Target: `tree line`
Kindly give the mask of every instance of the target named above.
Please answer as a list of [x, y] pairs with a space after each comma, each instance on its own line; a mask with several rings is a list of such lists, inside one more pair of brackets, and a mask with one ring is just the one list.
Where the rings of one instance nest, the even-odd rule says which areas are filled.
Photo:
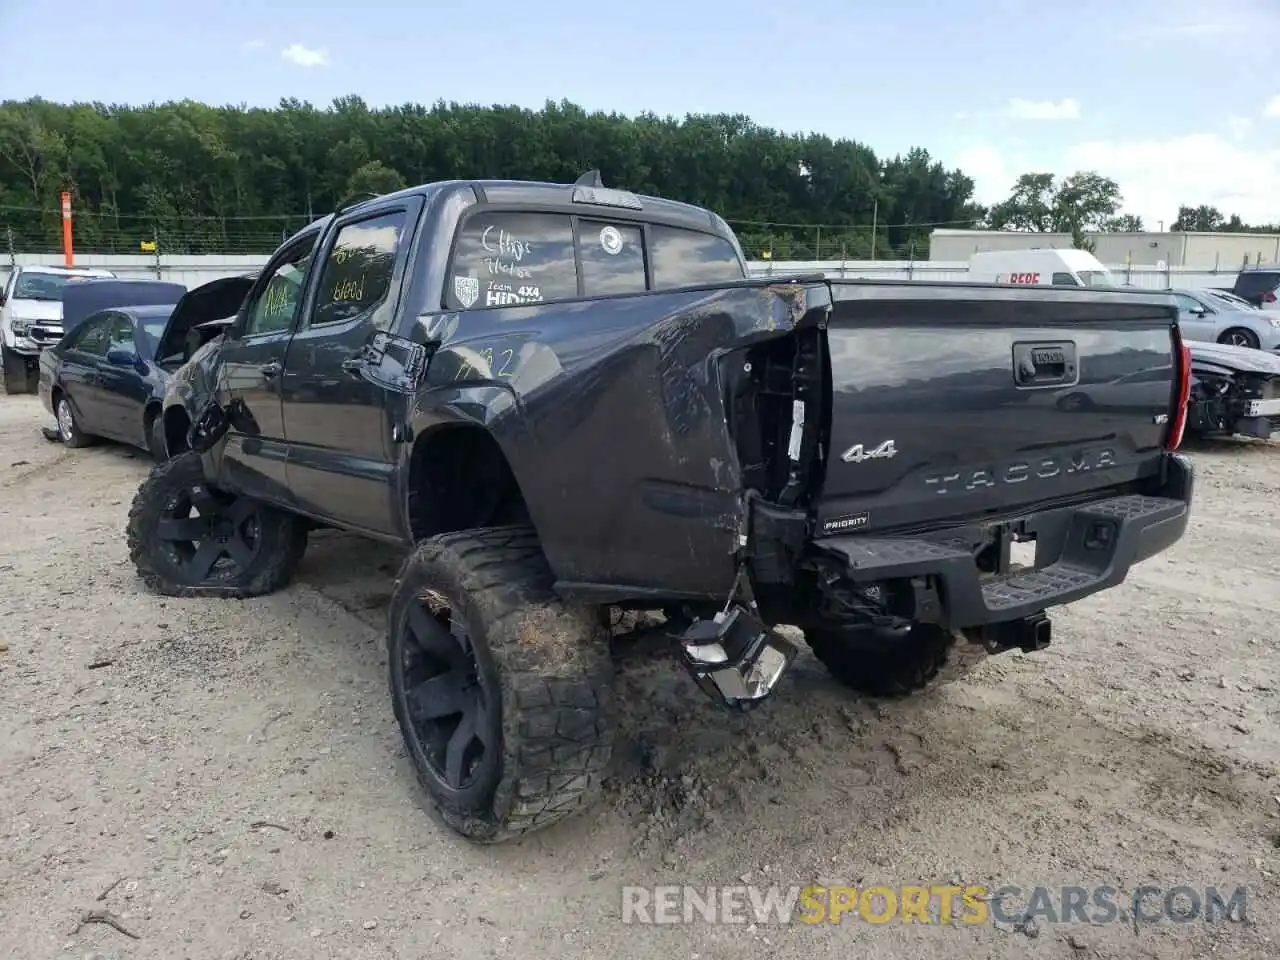
[[[301, 226], [354, 197], [442, 179], [491, 177], [569, 182], [590, 169], [600, 169], [606, 184], [707, 206], [731, 221], [750, 256], [782, 259], [885, 259], [927, 256], [929, 233], [936, 227], [1072, 232], [1085, 247], [1088, 230], [1142, 229], [1141, 219], [1120, 213], [1122, 198], [1117, 183], [1089, 170], [1058, 180], [1048, 174], [1023, 174], [1006, 200], [986, 208], [974, 201], [974, 181], [961, 170], [949, 168], [920, 147], [886, 159], [855, 140], [783, 133], [754, 123], [744, 115], [692, 115], [680, 118], [587, 111], [569, 102], [549, 103], [542, 109], [438, 103], [374, 108], [352, 95], [323, 108], [291, 98], [271, 108], [214, 106], [188, 101], [136, 106], [25, 100], [0, 102], [0, 240], [12, 252], [57, 252], [61, 243], [60, 193], [71, 192], [77, 250], [106, 253], [265, 253]], [[1236, 217], [1225, 217], [1212, 207], [1183, 207], [1173, 229], [1250, 229]]]
[[60, 104], [37, 99], [0, 103], [0, 230], [20, 246], [56, 250], [61, 240], [60, 192], [72, 192], [77, 250], [134, 253], [154, 241], [162, 253], [266, 252], [311, 218], [328, 213], [354, 194], [387, 192], [410, 184], [457, 178], [507, 178], [570, 182], [589, 169], [599, 169], [606, 184], [710, 207], [733, 223], [746, 249], [783, 259], [924, 257], [933, 225], [976, 226], [986, 211], [973, 202], [974, 182], [920, 148], [886, 159], [856, 141], [779, 133], [740, 115], [693, 115], [683, 118], [590, 113], [569, 102], [549, 103], [541, 110], [439, 103], [375, 108], [350, 95], [323, 109], [294, 99], [266, 109], [181, 102], [133, 106], [92, 103]]
[[[1008, 198], [989, 207], [983, 222], [984, 228], [1042, 232], [1071, 233], [1076, 247], [1091, 248], [1085, 232], [1143, 232], [1147, 227], [1140, 216], [1121, 213], [1122, 197], [1119, 186], [1114, 180], [1087, 170], [1059, 179], [1048, 173], [1028, 173], [1018, 177]], [[1280, 224], [1247, 224], [1237, 215], [1224, 216], [1215, 206], [1182, 206], [1170, 227], [1172, 231], [1259, 233], [1280, 233]]]

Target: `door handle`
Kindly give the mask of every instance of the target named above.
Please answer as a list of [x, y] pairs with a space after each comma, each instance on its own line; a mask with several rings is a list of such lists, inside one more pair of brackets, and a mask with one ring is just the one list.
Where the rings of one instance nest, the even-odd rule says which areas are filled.
[[281, 372], [282, 366], [279, 362], [271, 361], [260, 366], [260, 371], [263, 377], [267, 379], [272, 379]]
[[352, 357], [343, 360], [340, 365], [342, 370], [352, 374], [358, 374], [365, 368], [365, 363], [363, 359], [359, 357]]

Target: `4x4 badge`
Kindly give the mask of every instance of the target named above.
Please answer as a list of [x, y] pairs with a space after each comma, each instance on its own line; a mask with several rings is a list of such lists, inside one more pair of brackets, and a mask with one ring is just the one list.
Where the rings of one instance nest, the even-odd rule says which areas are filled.
[[848, 463], [860, 463], [873, 459], [889, 459], [896, 455], [895, 441], [891, 439], [883, 442], [873, 449], [869, 451], [865, 449], [863, 444], [855, 444], [843, 453], [841, 459]]

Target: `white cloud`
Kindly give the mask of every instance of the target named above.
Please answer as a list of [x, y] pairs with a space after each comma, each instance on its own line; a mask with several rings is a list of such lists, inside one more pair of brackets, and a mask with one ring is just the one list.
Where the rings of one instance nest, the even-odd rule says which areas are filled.
[[265, 45], [265, 41], [261, 39], [251, 39], [241, 44], [240, 49], [242, 53], [248, 53], [263, 48]]
[[300, 43], [294, 43], [281, 51], [282, 58], [296, 65], [307, 68], [328, 65], [329, 61], [328, 51], [324, 49], [317, 49], [309, 48]]
[[1280, 150], [1253, 150], [1208, 132], [1164, 139], [1127, 142], [1093, 141], [1078, 144], [1068, 150], [1063, 163], [1069, 170], [1094, 169], [1118, 180], [1125, 196], [1127, 210], [1141, 214], [1147, 221], [1175, 219], [1179, 204], [1216, 206], [1225, 214], [1238, 214], [1247, 222], [1280, 222]]
[[1227, 118], [1227, 126], [1233, 138], [1238, 141], [1244, 139], [1253, 129], [1253, 120], [1247, 117], [1236, 116], [1232, 116]]
[[1008, 115], [1017, 120], [1065, 120], [1078, 119], [1080, 115], [1080, 104], [1074, 98], [1066, 98], [1060, 101], [1033, 101], [1020, 98], [1014, 98], [1008, 101]]
[[1124, 199], [1123, 211], [1141, 216], [1149, 229], [1155, 229], [1161, 220], [1167, 228], [1176, 217], [1179, 205], [1211, 204], [1227, 215], [1234, 213], [1251, 223], [1280, 223], [1280, 150], [1253, 149], [1213, 133], [1201, 133], [1178, 137], [1133, 141], [1086, 141], [1067, 148], [1051, 166], [1030, 161], [1015, 150], [1006, 150], [991, 144], [974, 146], [958, 155], [955, 164], [975, 180], [977, 200], [987, 204], [1006, 198], [1016, 177], [1023, 172], [1053, 172], [1059, 176], [1092, 169], [1117, 181]]
[[1263, 110], [1263, 116], [1270, 118], [1280, 118], [1280, 94], [1277, 94], [1268, 101]]

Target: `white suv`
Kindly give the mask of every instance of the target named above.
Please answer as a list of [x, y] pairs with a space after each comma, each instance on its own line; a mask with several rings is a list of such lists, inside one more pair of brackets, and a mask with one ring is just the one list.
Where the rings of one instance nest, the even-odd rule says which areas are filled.
[[114, 273], [101, 269], [29, 265], [14, 267], [0, 295], [0, 358], [2, 362], [4, 388], [9, 395], [35, 392], [40, 351], [56, 343], [63, 334], [61, 290], [69, 283], [91, 279], [115, 278]]

